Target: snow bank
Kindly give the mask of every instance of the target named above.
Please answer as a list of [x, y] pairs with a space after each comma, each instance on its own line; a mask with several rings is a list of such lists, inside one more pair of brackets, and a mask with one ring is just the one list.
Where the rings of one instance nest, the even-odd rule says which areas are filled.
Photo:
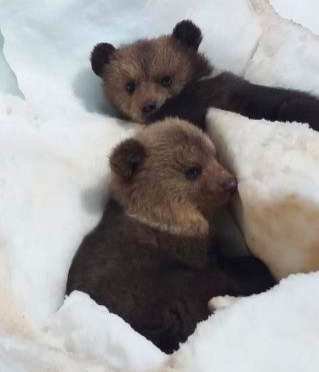
[[274, 8], [281, 16], [300, 24], [310, 29], [313, 33], [319, 34], [319, 24], [317, 19], [317, 15], [319, 11], [319, 4], [317, 0], [305, 0], [301, 1], [281, 0], [271, 0], [271, 4], [272, 4]]
[[0, 93], [18, 95], [22, 96], [22, 94], [17, 85], [17, 81], [15, 75], [8, 64], [5, 57], [3, 53], [4, 41], [3, 35], [1, 33], [1, 28], [0, 31]]
[[210, 132], [215, 141], [219, 153], [224, 162], [237, 175], [239, 182], [239, 198], [235, 204], [238, 220], [243, 231], [250, 250], [267, 264], [277, 278], [282, 278], [292, 273], [313, 271], [319, 269], [319, 174], [318, 170], [319, 158], [319, 133], [309, 130], [307, 125], [288, 123], [270, 123], [265, 121], [249, 120], [239, 115], [218, 110], [211, 110], [208, 116], [210, 121]]
[[118, 316], [110, 313], [104, 306], [99, 306], [85, 294], [78, 292], [73, 292], [66, 300], [61, 309], [49, 319], [45, 329], [46, 336], [58, 341], [61, 346], [66, 350], [88, 359], [94, 359], [103, 361], [115, 369], [121, 370], [144, 371], [154, 368], [158, 368], [167, 360], [167, 356], [163, 353], [154, 345], [132, 329], [127, 323]]
[[90, 122], [90, 116], [77, 116], [71, 122], [61, 117], [46, 121], [41, 120], [28, 103], [17, 97], [5, 97], [0, 104], [0, 146], [1, 150], [0, 201], [1, 214], [0, 219], [0, 237], [5, 243], [0, 247], [8, 257], [11, 283], [17, 300], [31, 318], [40, 323], [59, 307], [63, 300], [67, 271], [75, 251], [86, 233], [93, 228], [101, 216], [103, 201], [107, 193], [108, 161], [107, 156], [114, 145], [130, 134], [131, 129], [120, 124], [116, 119], [99, 117]]
[[[88, 57], [93, 45], [103, 40], [117, 44], [148, 35], [152, 36], [170, 32], [177, 21], [191, 16], [200, 26], [206, 36], [201, 47], [215, 64], [246, 76], [254, 81], [304, 89], [317, 92], [318, 39], [309, 32], [274, 15], [265, 0], [202, 0], [199, 5], [195, 0], [71, 1], [11, 0], [1, 4], [0, 13], [1, 37], [0, 44], [0, 212], [0, 372], [93, 371], [161, 369], [167, 358], [120, 319], [95, 304], [82, 294], [74, 294], [63, 302], [66, 275], [72, 257], [82, 238], [98, 221], [107, 191], [108, 174], [107, 157], [114, 145], [134, 131], [133, 126], [110, 117], [113, 113], [104, 103], [100, 82], [90, 70]], [[313, 372], [319, 368], [315, 354], [318, 340], [312, 320], [317, 311], [316, 298], [317, 275], [290, 279], [268, 294], [241, 301], [200, 326], [198, 331], [169, 362], [175, 369], [210, 371], [212, 362], [220, 372], [234, 371], [232, 360], [241, 362], [247, 372], [256, 372], [255, 366], [266, 359], [265, 366], [284, 371], [310, 371], [308, 356], [312, 356]], [[297, 350], [302, 350], [303, 356], [291, 367]], [[294, 293], [294, 301], [286, 299], [290, 293]], [[314, 189], [309, 189], [308, 196], [314, 197]], [[257, 131], [257, 122], [248, 125]], [[281, 329], [277, 316], [281, 315]], [[298, 164], [298, 175], [303, 174]], [[227, 118], [220, 116], [221, 124]], [[229, 350], [235, 358], [229, 359]], [[256, 147], [260, 145], [255, 135]], [[310, 340], [306, 348], [304, 340]], [[290, 327], [295, 333], [288, 334]], [[309, 169], [316, 166], [310, 162]]]
[[0, 335], [0, 370], [4, 372], [47, 372], [51, 371], [64, 372], [109, 372], [114, 371], [104, 363], [93, 360], [83, 360], [83, 358], [65, 352], [55, 347], [51, 347], [47, 344], [20, 338], [14, 336]]
[[[315, 94], [319, 95], [319, 55], [318, 50], [319, 36], [312, 33], [299, 25], [276, 16], [270, 7], [265, 6], [264, 10], [260, 15], [260, 20], [263, 31], [252, 57], [247, 64], [244, 75], [249, 80], [260, 84], [299, 89]], [[258, 9], [263, 0], [252, 0], [252, 2]], [[310, 8], [312, 12], [314, 8]]]
[[319, 328], [317, 320], [317, 316], [319, 309], [319, 297], [317, 289], [319, 284], [319, 274], [308, 274], [295, 276], [283, 281], [281, 285], [266, 293], [260, 295], [242, 299], [229, 308], [219, 311], [207, 321], [200, 324], [194, 334], [169, 361], [168, 372], [207, 372], [211, 371], [226, 372], [236, 371], [241, 372], [264, 372], [275, 371], [314, 372], [318, 370], [319, 364], [319, 356], [317, 350], [319, 339]]

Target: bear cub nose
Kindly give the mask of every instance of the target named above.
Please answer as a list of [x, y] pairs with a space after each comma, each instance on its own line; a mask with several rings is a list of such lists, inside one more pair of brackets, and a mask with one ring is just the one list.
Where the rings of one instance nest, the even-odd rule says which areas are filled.
[[238, 187], [238, 183], [236, 179], [237, 178], [232, 177], [227, 179], [222, 183], [222, 188], [227, 192], [231, 193], [235, 193], [236, 192]]
[[154, 112], [157, 107], [157, 105], [155, 101], [153, 101], [145, 103], [142, 109], [143, 114], [149, 114], [153, 112]]

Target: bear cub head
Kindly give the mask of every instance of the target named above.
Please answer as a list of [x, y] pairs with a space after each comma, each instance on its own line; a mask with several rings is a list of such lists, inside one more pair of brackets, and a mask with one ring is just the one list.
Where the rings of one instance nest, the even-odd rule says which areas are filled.
[[218, 208], [227, 202], [237, 189], [237, 180], [218, 162], [214, 145], [207, 135], [189, 123], [178, 119], [167, 118], [163, 121], [140, 130], [134, 138], [128, 139], [117, 146], [110, 157], [111, 172], [111, 194], [124, 208], [127, 214], [149, 225], [168, 232], [188, 236], [207, 235], [210, 231], [211, 219]]
[[150, 115], [155, 113], [164, 103], [167, 99], [177, 95], [188, 84], [210, 74], [211, 68], [208, 61], [198, 50], [202, 37], [200, 29], [189, 20], [183, 20], [174, 27], [172, 34], [150, 39], [145, 39], [117, 48], [108, 43], [101, 43], [95, 46], [91, 55], [91, 65], [94, 72], [101, 77], [104, 83], [104, 90], [107, 100], [126, 118], [141, 123], [145, 123]]

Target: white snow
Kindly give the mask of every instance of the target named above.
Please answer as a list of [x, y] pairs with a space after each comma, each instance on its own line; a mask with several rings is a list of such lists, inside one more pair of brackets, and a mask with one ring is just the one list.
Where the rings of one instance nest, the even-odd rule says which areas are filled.
[[318, 346], [319, 340], [319, 328], [317, 320], [317, 314], [319, 310], [319, 297], [317, 289], [319, 284], [319, 274], [309, 274], [295, 276], [283, 281], [280, 286], [276, 287], [271, 291], [257, 297], [243, 298], [228, 308], [219, 311], [206, 322], [202, 322], [186, 344], [181, 347], [179, 352], [175, 354], [169, 362], [170, 372], [176, 371], [180, 372], [233, 371], [243, 372], [252, 371], [264, 372], [275, 371], [312, 372], [317, 371], [319, 364]]
[[[143, 371], [160, 366], [166, 361], [167, 356], [163, 353], [154, 345], [132, 329], [129, 325], [116, 315], [109, 313], [105, 307], [99, 306], [86, 295], [80, 292], [73, 292], [66, 300], [60, 310], [50, 318], [45, 329], [47, 336], [59, 341], [68, 352], [76, 353], [90, 359], [97, 359], [105, 362], [114, 368], [122, 370], [126, 370]], [[94, 319], [94, 322], [88, 321], [88, 319]]]
[[[317, 347], [319, 340], [316, 320], [318, 275], [302, 275], [290, 278], [269, 293], [240, 301], [201, 324], [196, 334], [172, 358], [168, 358], [116, 316], [95, 304], [85, 295], [76, 292], [63, 302], [64, 287], [69, 263], [82, 238], [98, 221], [107, 191], [108, 168], [107, 157], [114, 145], [134, 131], [134, 125], [111, 118], [112, 110], [105, 105], [99, 79], [91, 72], [88, 56], [95, 43], [106, 40], [116, 45], [141, 37], [169, 33], [176, 22], [184, 18], [193, 18], [201, 27], [205, 36], [201, 48], [216, 65], [244, 75], [253, 81], [303, 89], [318, 93], [318, 37], [298, 26], [273, 14], [265, 0], [201, 0], [200, 4], [194, 0], [96, 0], [92, 2], [81, 0], [2, 0], [0, 8], [0, 91], [0, 305], [0, 372], [82, 371], [97, 372], [116, 370], [166, 370], [166, 363], [179, 371], [212, 371], [227, 372], [236, 370], [250, 372], [275, 370], [286, 371], [318, 371]], [[316, 163], [309, 148], [316, 145], [316, 138], [298, 127], [284, 143], [284, 128], [249, 121], [236, 116], [234, 123], [241, 123], [245, 129], [239, 133], [244, 150], [246, 143], [251, 143], [260, 151], [259, 135], [274, 138], [273, 148], [282, 154], [283, 145], [300, 141], [297, 153], [290, 151], [291, 163], [287, 180], [298, 190], [308, 182], [304, 192], [312, 204], [317, 199], [316, 182]], [[293, 12], [293, 18], [309, 27], [315, 18], [317, 6], [304, 3], [303, 18], [297, 18], [299, 1], [282, 1], [282, 9]], [[271, 188], [277, 186], [271, 176], [273, 162], [279, 163], [277, 158], [264, 156], [261, 160], [270, 163], [263, 177], [265, 195], [272, 195]], [[260, 158], [250, 159], [244, 151], [238, 169], [251, 175]], [[231, 116], [220, 113], [217, 124], [227, 122]], [[223, 134], [232, 142], [230, 123]], [[259, 164], [259, 170], [266, 169]]]
[[11, 282], [17, 298], [26, 311], [37, 321], [45, 320], [49, 313], [57, 309], [62, 302], [67, 271], [71, 259], [82, 238], [97, 222], [101, 214], [101, 210], [107, 187], [108, 162], [107, 155], [116, 143], [130, 133], [128, 129], [118, 124], [117, 120], [109, 118], [106, 126], [104, 117], [97, 117], [92, 121], [89, 116], [78, 116], [71, 121], [60, 116], [43, 122], [27, 103], [16, 97], [7, 97], [0, 103], [0, 146], [2, 154], [0, 160], [1, 167], [0, 184], [1, 199], [0, 235], [4, 245], [2, 249], [8, 256]]
[[3, 51], [4, 40], [0, 30], [0, 92], [3, 93], [17, 95], [23, 96], [19, 89], [17, 83], [16, 78], [13, 72], [7, 62], [4, 56]]
[[271, 123], [260, 120], [248, 120], [242, 116], [213, 109], [209, 114], [211, 135], [215, 140], [217, 150], [224, 162], [237, 176], [239, 183], [239, 198], [234, 204], [239, 222], [249, 247], [253, 254], [262, 259], [268, 266], [276, 277], [280, 279], [292, 273], [305, 272], [319, 269], [319, 231], [317, 227], [319, 223], [319, 174], [318, 170], [319, 158], [319, 133], [309, 129], [307, 125], [294, 123]]
[[314, 32], [314, 33], [319, 34], [319, 25], [317, 15], [319, 11], [319, 4], [317, 0], [301, 0], [303, 1], [295, 0], [271, 0], [271, 4], [272, 4], [274, 8], [281, 16], [294, 21], [308, 28]]
[[319, 76], [318, 72], [319, 58], [318, 48], [319, 36], [314, 34], [298, 25], [283, 19], [279, 18], [271, 12], [266, 11], [261, 17], [261, 22], [263, 29], [263, 33], [257, 44], [255, 51], [252, 57], [246, 65], [245, 76], [248, 80], [267, 85], [272, 85], [286, 87], [292, 87], [310, 92], [319, 95]]

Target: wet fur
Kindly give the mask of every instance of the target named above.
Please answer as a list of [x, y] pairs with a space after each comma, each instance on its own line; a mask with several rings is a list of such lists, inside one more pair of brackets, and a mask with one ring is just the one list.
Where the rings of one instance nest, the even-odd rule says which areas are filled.
[[[110, 159], [112, 173], [110, 198], [105, 207], [103, 216], [97, 227], [85, 237], [74, 258], [68, 275], [67, 294], [75, 290], [86, 292], [98, 303], [103, 305], [130, 323], [132, 327], [150, 340], [162, 350], [168, 353], [172, 352], [192, 334], [198, 322], [209, 316], [208, 301], [213, 297], [223, 295], [243, 296], [263, 291], [274, 285], [274, 280], [265, 266], [257, 259], [250, 257], [227, 259], [221, 255], [218, 245], [214, 240], [214, 215], [218, 207], [229, 199], [231, 194], [223, 188], [233, 176], [216, 161], [214, 147], [207, 136], [190, 124], [176, 120], [167, 120], [140, 131], [133, 139], [126, 140], [116, 147]], [[186, 179], [183, 171], [194, 164], [199, 164], [203, 169], [199, 179], [193, 182]]]
[[[239, 113], [253, 119], [265, 119], [273, 121], [292, 121], [307, 122], [315, 130], [319, 130], [319, 100], [312, 95], [299, 91], [253, 84], [231, 73], [225, 72], [213, 78], [208, 78], [213, 70], [205, 56], [197, 52], [202, 38], [201, 30], [190, 21], [184, 20], [176, 25], [171, 35], [162, 36], [158, 38], [142, 40], [119, 48], [107, 43], [97, 44], [92, 53], [91, 60], [93, 71], [103, 79], [106, 97], [124, 117], [142, 123], [150, 123], [171, 116], [175, 116], [187, 120], [204, 129], [207, 110], [212, 106]], [[156, 110], [150, 115], [143, 115], [142, 111], [143, 105], [148, 102], [156, 102]], [[125, 89], [125, 84], [132, 79], [137, 82], [137, 90], [130, 96]], [[173, 85], [169, 89], [160, 85], [160, 78], [167, 75], [173, 77]]]

